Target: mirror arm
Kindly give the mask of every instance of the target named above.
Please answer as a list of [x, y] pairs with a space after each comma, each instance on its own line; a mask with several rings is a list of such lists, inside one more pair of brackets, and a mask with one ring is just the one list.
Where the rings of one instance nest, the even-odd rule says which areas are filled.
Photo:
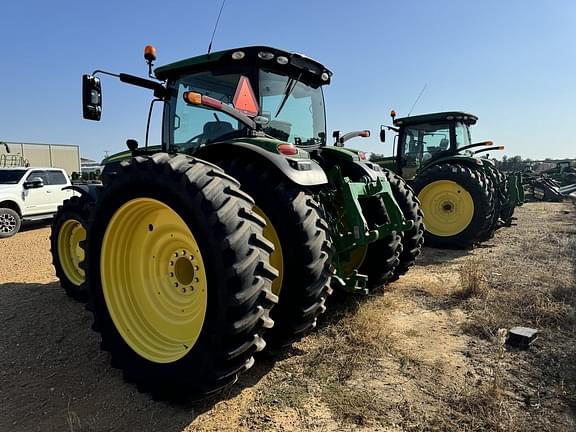
[[344, 143], [349, 140], [356, 137], [369, 137], [370, 135], [370, 131], [368, 130], [364, 130], [360, 131], [356, 131], [350, 132], [338, 137], [337, 142], [336, 146], [343, 147]]
[[458, 148], [458, 151], [466, 150], [471, 148], [483, 146], [492, 146], [494, 142], [490, 141], [484, 141], [482, 142], [472, 144], [462, 147]]
[[117, 74], [101, 70], [95, 70], [92, 74], [92, 76], [96, 76], [98, 74], [102, 74], [119, 78], [121, 82], [153, 90], [154, 92], [154, 96], [162, 100], [167, 95], [167, 91], [165, 87], [161, 84], [157, 82], [128, 74], [122, 73]]

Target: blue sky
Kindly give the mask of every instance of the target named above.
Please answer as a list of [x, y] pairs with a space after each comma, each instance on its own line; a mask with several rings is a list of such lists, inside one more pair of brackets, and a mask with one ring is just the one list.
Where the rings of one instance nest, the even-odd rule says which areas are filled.
[[[472, 130], [473, 141], [489, 139], [507, 148], [502, 154], [536, 158], [576, 157], [576, 140], [572, 131], [576, 124], [576, 2], [569, 0], [544, 1], [520, 0], [468, 2], [443, 0], [367, 1], [321, 1], [227, 0], [213, 46], [213, 51], [258, 43], [301, 52], [323, 63], [334, 72], [332, 84], [325, 91], [329, 130], [372, 129], [373, 138], [351, 141], [352, 146], [391, 155], [391, 143], [382, 144], [376, 139], [380, 123], [389, 122], [389, 111], [394, 108], [400, 116], [406, 115], [424, 85], [428, 85], [412, 114], [446, 110], [463, 110], [477, 114], [481, 120]], [[158, 48], [158, 65], [205, 53], [221, 0], [158, 1], [21, 1], [2, 4], [0, 78], [0, 140], [30, 142], [80, 144], [83, 156], [99, 159], [107, 152], [124, 151], [126, 137], [144, 141], [146, 118], [151, 94], [145, 90], [122, 84], [112, 78], [103, 80], [104, 117], [100, 123], [81, 119], [81, 75], [97, 68], [146, 76], [147, 71], [142, 56], [143, 47], [150, 42]], [[153, 119], [152, 137], [158, 137], [160, 118], [158, 110]]]

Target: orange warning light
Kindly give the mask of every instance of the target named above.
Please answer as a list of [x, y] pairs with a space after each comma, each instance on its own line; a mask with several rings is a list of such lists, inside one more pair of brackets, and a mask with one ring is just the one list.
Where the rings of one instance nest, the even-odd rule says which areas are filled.
[[151, 45], [147, 45], [144, 49], [144, 57], [147, 61], [151, 62], [156, 60], [156, 49], [155, 47]]
[[241, 76], [235, 93], [233, 101], [233, 105], [236, 109], [249, 116], [253, 117], [258, 115], [259, 107], [255, 95], [251, 86], [248, 78], [244, 76]]

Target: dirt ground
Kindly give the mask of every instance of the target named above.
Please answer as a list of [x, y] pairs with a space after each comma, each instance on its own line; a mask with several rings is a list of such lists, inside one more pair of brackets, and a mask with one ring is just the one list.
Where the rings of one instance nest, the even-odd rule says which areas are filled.
[[[90, 329], [91, 317], [82, 305], [66, 297], [54, 275], [49, 252], [49, 227], [34, 227], [10, 239], [0, 240], [0, 431], [263, 431], [422, 431], [427, 430], [576, 431], [576, 209], [569, 203], [529, 203], [517, 211], [518, 225], [499, 230], [494, 238], [472, 252], [425, 249], [418, 265], [404, 277], [387, 287], [384, 293], [365, 297], [335, 296], [317, 331], [287, 351], [261, 354], [255, 365], [235, 386], [212, 400], [181, 405], [155, 401], [123, 381], [120, 371], [110, 367], [108, 355], [99, 350], [99, 336]], [[505, 330], [518, 325], [539, 329], [539, 339], [526, 351], [512, 349], [502, 343]]]

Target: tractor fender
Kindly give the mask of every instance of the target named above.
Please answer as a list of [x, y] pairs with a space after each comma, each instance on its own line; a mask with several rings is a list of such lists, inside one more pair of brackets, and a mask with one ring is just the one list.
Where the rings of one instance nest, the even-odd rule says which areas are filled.
[[194, 156], [209, 162], [215, 162], [224, 159], [242, 158], [257, 159], [273, 167], [292, 182], [301, 186], [316, 186], [328, 184], [328, 179], [323, 169], [314, 161], [310, 159], [296, 158], [291, 158], [288, 156], [273, 153], [253, 144], [236, 142], [234, 143], [225, 143], [211, 144], [201, 148], [196, 152]]
[[103, 187], [101, 185], [91, 184], [82, 184], [80, 185], [73, 185], [64, 187], [62, 190], [71, 190], [77, 192], [82, 196], [89, 199], [90, 202], [95, 202], [97, 198], [97, 190]]
[[437, 159], [433, 159], [430, 163], [426, 164], [419, 169], [418, 174], [429, 168], [436, 165], [450, 163], [458, 165], [464, 165], [469, 167], [473, 169], [484, 169], [484, 164], [481, 158], [477, 158], [468, 156], [457, 155], [455, 156], [450, 156], [442, 157]]

